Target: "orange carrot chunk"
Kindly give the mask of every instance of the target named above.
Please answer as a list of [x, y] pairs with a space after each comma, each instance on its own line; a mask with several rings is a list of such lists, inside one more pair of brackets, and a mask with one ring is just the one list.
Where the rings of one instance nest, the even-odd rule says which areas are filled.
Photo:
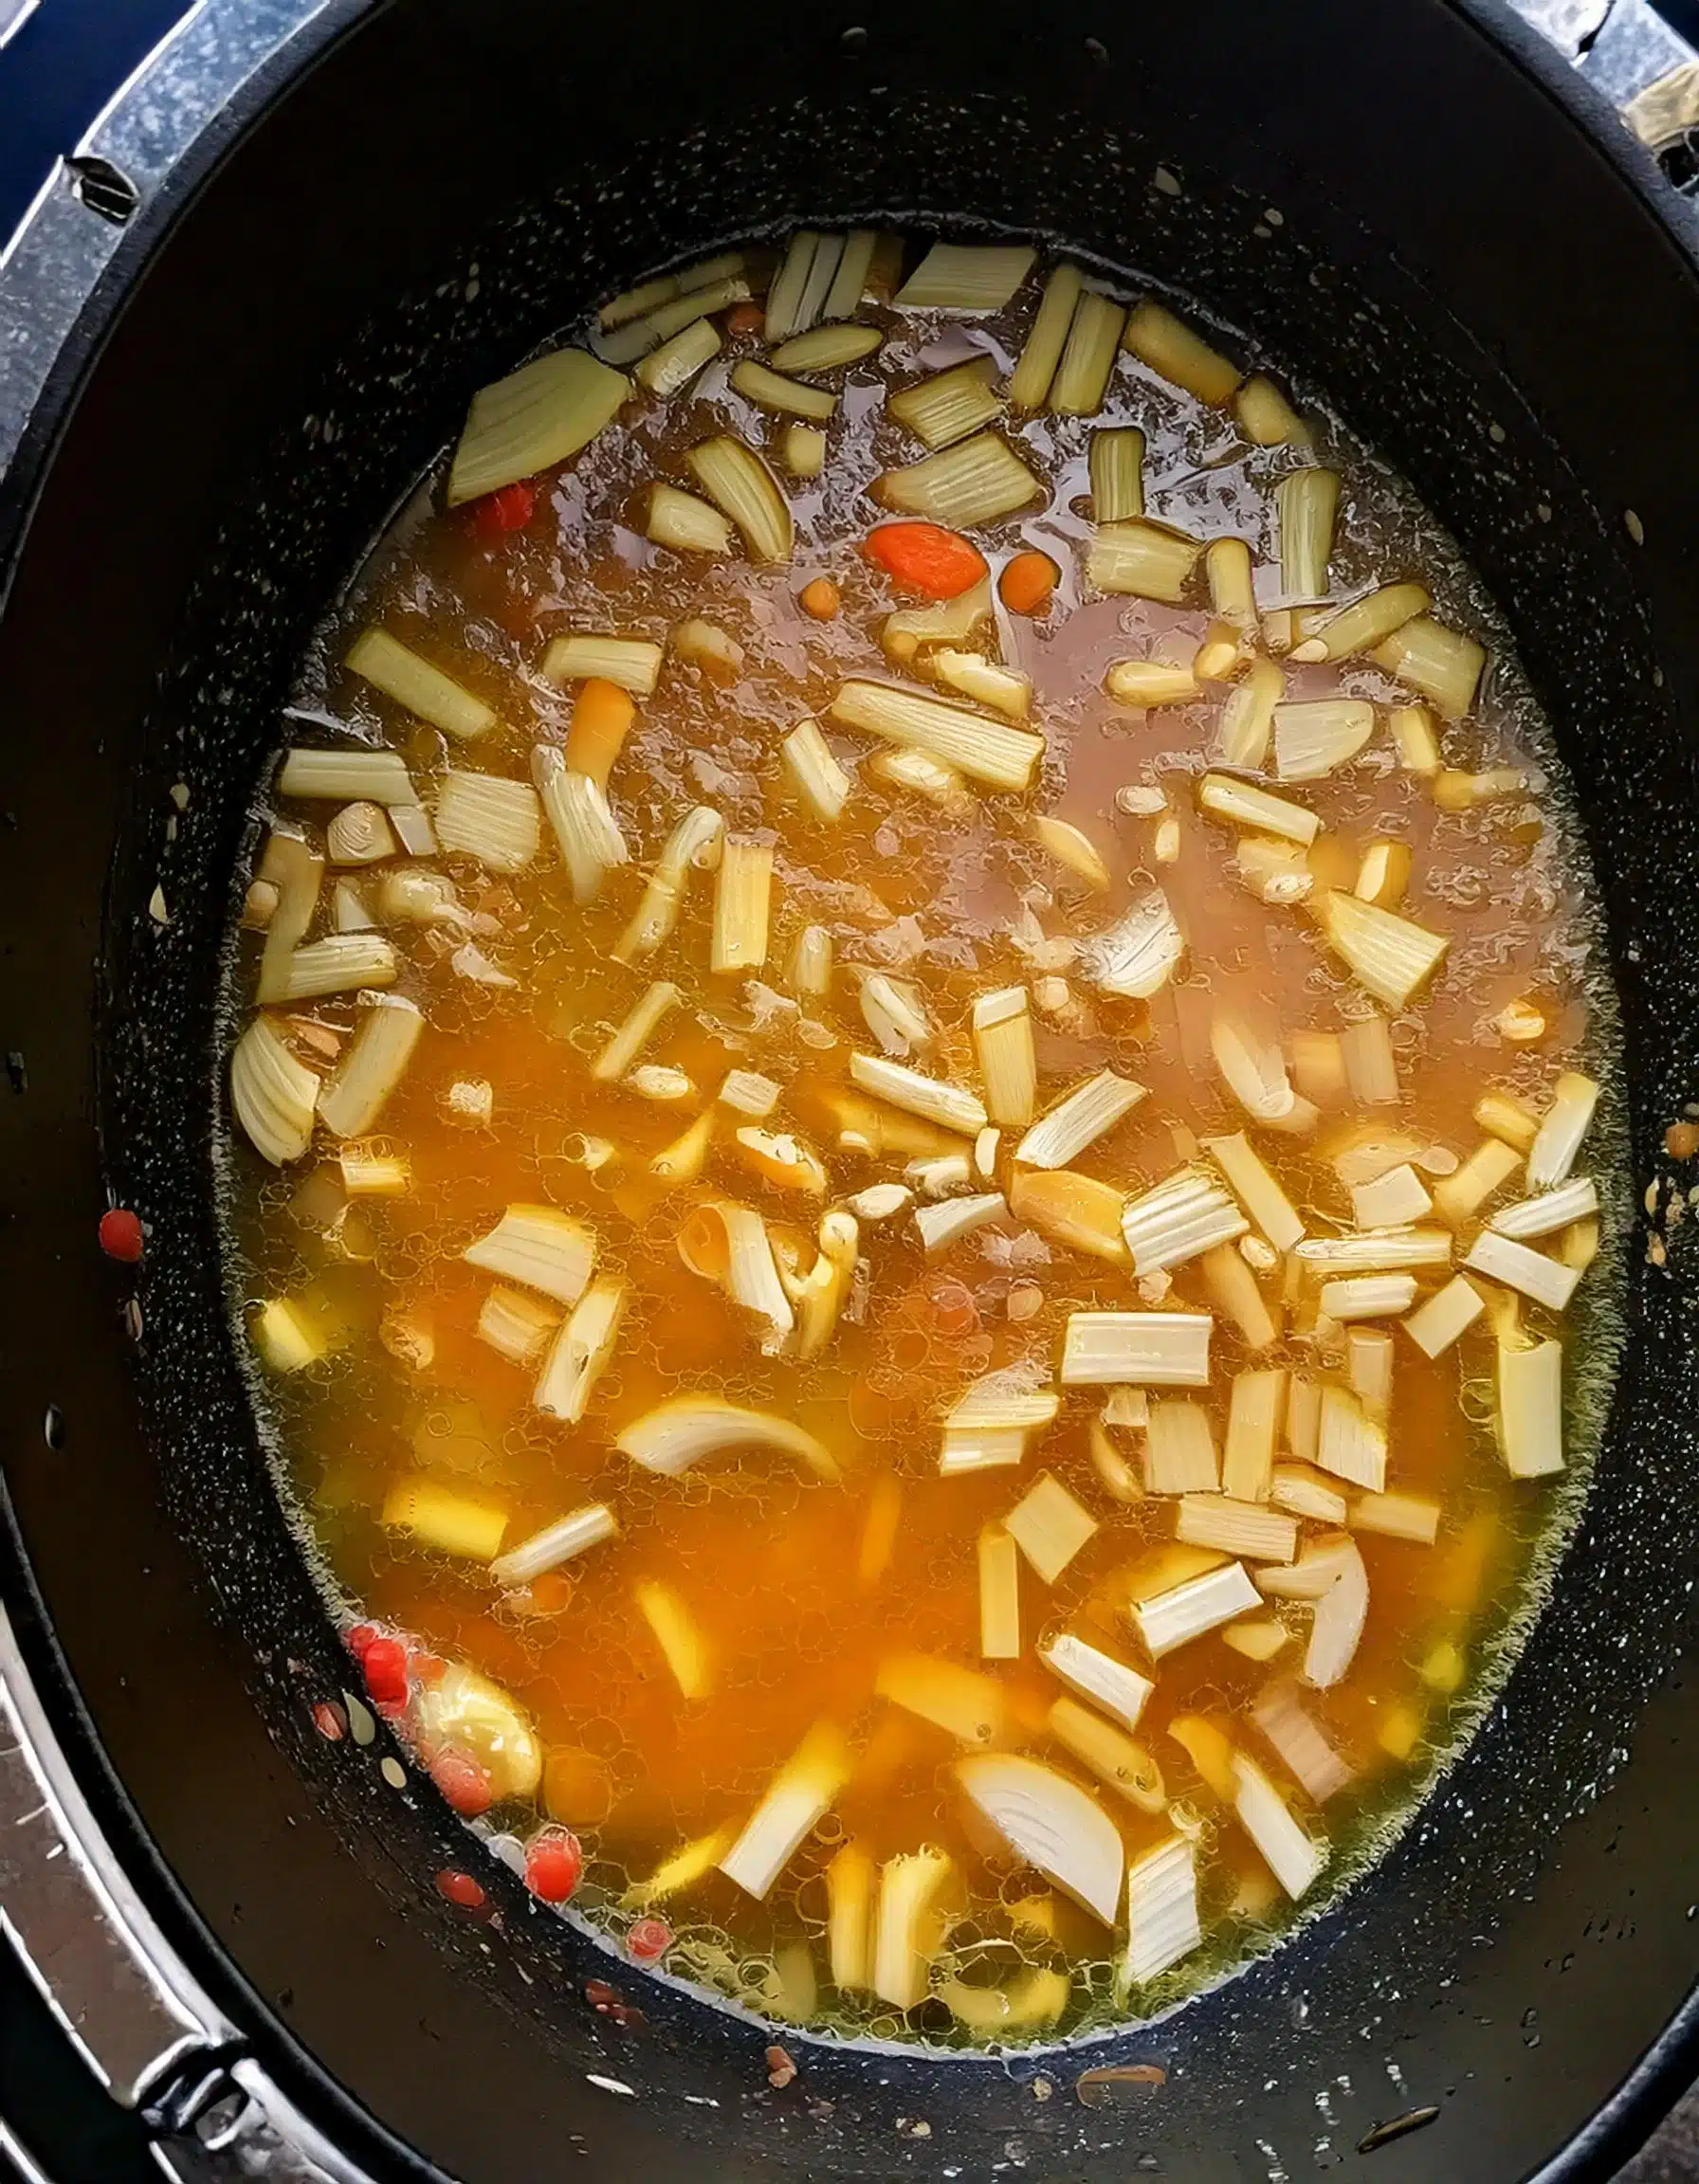
[[1037, 550], [1026, 550], [1014, 555], [1004, 568], [999, 578], [998, 588], [1003, 603], [1011, 611], [1030, 615], [1041, 613], [1048, 606], [1060, 573], [1057, 564], [1047, 555]]
[[742, 302], [736, 305], [727, 315], [725, 322], [727, 332], [735, 337], [758, 335], [764, 331], [765, 314], [761, 305], [752, 302]]
[[581, 684], [575, 703], [565, 747], [565, 760], [570, 771], [589, 774], [605, 792], [611, 771], [632, 723], [635, 710], [631, 696], [620, 686], [600, 678], [590, 678]]
[[978, 549], [958, 533], [925, 521], [899, 521], [879, 526], [868, 536], [864, 552], [902, 588], [939, 602], [956, 598], [985, 578], [989, 568]]
[[836, 618], [840, 609], [840, 594], [838, 586], [829, 578], [817, 577], [805, 586], [799, 594], [798, 602], [804, 611], [815, 620], [828, 621]]

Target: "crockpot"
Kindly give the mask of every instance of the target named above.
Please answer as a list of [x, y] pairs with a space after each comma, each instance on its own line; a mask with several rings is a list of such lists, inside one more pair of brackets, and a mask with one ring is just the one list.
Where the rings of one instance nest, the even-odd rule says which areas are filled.
[[[150, 2129], [342, 2175], [523, 2178], [1179, 2177], [1196, 2184], [1370, 2164], [1378, 2179], [1606, 2175], [1699, 2064], [1699, 1832], [1691, 1819], [1699, 1704], [1680, 1667], [1699, 1564], [1699, 1294], [1662, 1132], [1699, 1094], [1699, 623], [1695, 610], [1699, 272], [1690, 210], [1589, 77], [1688, 159], [1668, 36], [1642, 8], [1547, 7], [1558, 29], [1597, 31], [1580, 71], [1493, 0], [1191, 0], [1191, 5], [866, 0], [822, 14], [771, 5], [627, 11], [530, 0], [204, 0], [55, 175], [0, 270], [0, 807], [5, 812], [6, 1222], [0, 1231], [6, 1703], [83, 1887], [151, 1971], [149, 2029], [106, 2071]], [[752, 233], [871, 220], [941, 231], [1032, 233], [1151, 278], [1257, 342], [1407, 474], [1494, 592], [1567, 760], [1604, 906], [1628, 1060], [1636, 1183], [1652, 1210], [1626, 1284], [1627, 1351], [1589, 1501], [1529, 1643], [1480, 1729], [1386, 1861], [1283, 1946], [1169, 2015], [1088, 2045], [952, 2057], [788, 2033], [795, 2082], [769, 2084], [766, 2026], [612, 1960], [487, 1860], [484, 1912], [456, 1911], [431, 1881], [480, 1851], [392, 1745], [319, 1732], [350, 1670], [267, 1467], [237, 1355], [213, 1200], [220, 950], [301, 645], [391, 510], [453, 433], [469, 392], [614, 289]], [[133, 1270], [101, 1259], [95, 1226], [111, 1203], [141, 1214], [148, 1248]]]

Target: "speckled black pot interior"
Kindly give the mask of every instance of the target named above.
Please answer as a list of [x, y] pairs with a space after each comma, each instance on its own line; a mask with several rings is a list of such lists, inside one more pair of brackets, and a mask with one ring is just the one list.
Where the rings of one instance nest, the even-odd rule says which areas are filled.
[[[0, 797], [12, 823], [5, 906], [10, 1222], [0, 1236], [10, 1597], [104, 1815], [160, 1915], [299, 2099], [377, 2168], [423, 2157], [466, 2179], [983, 2176], [1238, 2178], [1353, 2163], [1373, 2127], [1430, 2107], [1436, 2117], [1371, 2155], [1379, 2175], [1501, 2184], [1557, 2157], [1632, 2072], [1691, 1981], [1699, 1839], [1689, 1819], [1696, 1710], [1677, 1666], [1699, 1531], [1691, 1290], [1683, 1257], [1632, 1277], [1630, 1352], [1591, 1505], [1542, 1626], [1488, 1723], [1389, 1862], [1288, 1946], [1167, 2021], [1077, 2055], [940, 2062], [793, 2043], [799, 2083], [767, 2088], [762, 2029], [622, 1972], [645, 2023], [622, 2029], [582, 1996], [610, 1961], [491, 1869], [492, 1917], [470, 1923], [429, 1888], [468, 1843], [429, 1793], [386, 1788], [373, 1750], [322, 1742], [308, 1712], [346, 1673], [266, 1477], [225, 1325], [210, 1187], [217, 949], [299, 646], [404, 487], [452, 433], [469, 390], [612, 287], [755, 228], [885, 216], [917, 228], [984, 221], [1061, 239], [1176, 284], [1331, 399], [1443, 515], [1499, 599], [1579, 786], [1623, 1003], [1639, 1182], [1651, 1174], [1662, 1124], [1699, 1090], [1698, 618], [1691, 611], [1699, 282], [1599, 124], [1596, 139], [1468, 12], [1439, 1], [1198, 0], [1182, 9], [880, 5], [849, 20], [758, 6], [669, 14], [417, 0], [369, 17], [260, 125], [166, 240], [82, 387], [22, 549], [0, 632]], [[91, 1247], [105, 1187], [146, 1217], [153, 1244], [134, 1294]], [[1080, 2068], [1136, 2059], [1167, 2072], [1103, 2105], [1075, 2096]], [[1597, 2168], [1647, 2114], [1633, 2103], [1570, 2160]]]

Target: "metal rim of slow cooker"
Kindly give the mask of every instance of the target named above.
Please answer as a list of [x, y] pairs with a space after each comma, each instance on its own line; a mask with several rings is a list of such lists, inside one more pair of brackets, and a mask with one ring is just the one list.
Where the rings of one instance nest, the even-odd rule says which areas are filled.
[[[0, 1717], [14, 1733], [23, 1771], [59, 1841], [68, 1847], [87, 1909], [143, 1977], [162, 2043], [153, 2063], [120, 2085], [86, 2029], [80, 2036], [104, 2080], [162, 2138], [192, 2134], [209, 2151], [233, 2142], [306, 2156], [320, 2175], [356, 2180], [373, 2165], [429, 2177], [438, 2174], [338, 2084], [230, 1964], [155, 1850], [111, 1769], [52, 1637], [13, 1524], [0, 1525], [0, 1594], [20, 1604], [16, 1619], [0, 1604]], [[72, 154], [61, 160], [0, 259], [0, 321], [12, 331], [0, 357], [0, 602], [61, 429], [135, 279], [228, 151], [293, 84], [388, 0], [201, 0], [121, 87]], [[1502, 47], [1592, 141], [1699, 272], [1699, 221], [1611, 102], [1642, 93], [1680, 45], [1641, 0], [1615, 0], [1617, 50], [1594, 82], [1552, 38], [1564, 14], [1535, 0], [1443, 0], [1481, 36]], [[1699, 1984], [1627, 2078], [1531, 2184], [1582, 2184], [1610, 2176], [1691, 2082], [1699, 2063]]]

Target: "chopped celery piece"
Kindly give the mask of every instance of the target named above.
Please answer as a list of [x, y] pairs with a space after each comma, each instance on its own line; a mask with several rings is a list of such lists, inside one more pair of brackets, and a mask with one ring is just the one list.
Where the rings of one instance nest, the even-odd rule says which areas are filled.
[[1022, 1651], [1017, 1543], [1000, 1525], [988, 1525], [980, 1531], [977, 1548], [981, 1658], [1017, 1660]]
[[799, 424], [786, 428], [780, 442], [781, 459], [786, 469], [794, 476], [806, 481], [818, 479], [824, 470], [828, 446], [827, 436], [816, 428]]
[[636, 1583], [632, 1595], [657, 1644], [682, 1697], [690, 1702], [706, 1696], [712, 1687], [713, 1674], [709, 1650], [685, 1604], [674, 1588], [653, 1580]]
[[1093, 433], [1087, 454], [1093, 520], [1102, 526], [1142, 518], [1144, 512], [1142, 476], [1145, 441], [1143, 432], [1135, 426], [1101, 429]]
[[1480, 1232], [1463, 1262], [1465, 1268], [1505, 1284], [1555, 1312], [1565, 1309], [1580, 1278], [1580, 1270], [1551, 1258], [1512, 1238], [1490, 1228]]
[[1371, 1493], [1359, 1496], [1350, 1512], [1351, 1528], [1432, 1546], [1436, 1538], [1440, 1511], [1438, 1502], [1429, 1498], [1399, 1493]]
[[720, 332], [703, 317], [693, 321], [649, 354], [636, 367], [636, 377], [650, 393], [663, 398], [678, 392], [722, 350]]
[[575, 902], [583, 904], [595, 899], [607, 873], [630, 860], [626, 844], [604, 792], [589, 774], [569, 771], [561, 753], [551, 745], [537, 745], [532, 754], [532, 774], [562, 859], [569, 871]]
[[831, 825], [840, 818], [851, 790], [851, 778], [833, 755], [815, 720], [806, 719], [782, 739], [781, 755], [788, 784], [811, 817]]
[[319, 1093], [318, 1116], [334, 1135], [343, 1138], [361, 1137], [373, 1127], [406, 1071], [424, 1028], [424, 1018], [415, 1004], [397, 995], [374, 993], [368, 997], [356, 1036]]
[[1101, 525], [1094, 530], [1087, 554], [1086, 579], [1096, 590], [1113, 594], [1133, 595], [1178, 605], [1202, 552], [1199, 541], [1142, 519]]
[[543, 1414], [575, 1424], [583, 1419], [595, 1385], [612, 1358], [627, 1302], [629, 1285], [621, 1277], [604, 1276], [593, 1281], [557, 1335], [534, 1393], [535, 1407]]
[[1353, 1217], [1359, 1227], [1370, 1228], [1396, 1227], [1416, 1223], [1432, 1210], [1434, 1202], [1426, 1186], [1413, 1166], [1406, 1163], [1386, 1170], [1370, 1181], [1352, 1187]]
[[1238, 369], [1205, 343], [1200, 337], [1165, 308], [1147, 298], [1132, 311], [1125, 329], [1124, 347], [1156, 373], [1211, 406], [1221, 407], [1229, 403], [1241, 378]]
[[1334, 1237], [1306, 1238], [1295, 1247], [1297, 1257], [1309, 1270], [1324, 1277], [1390, 1271], [1394, 1272], [1450, 1265], [1452, 1240], [1445, 1229], [1413, 1228], [1372, 1231]]
[[1346, 1540], [1339, 1551], [1337, 1574], [1316, 1601], [1302, 1675], [1305, 1683], [1317, 1689], [1329, 1689], [1339, 1683], [1348, 1670], [1361, 1640], [1368, 1608], [1369, 1591], [1364, 1564], [1354, 1543]]
[[[1270, 1497], [1276, 1436], [1286, 1399], [1287, 1376], [1284, 1368], [1246, 1370], [1235, 1374], [1232, 1386], [1221, 1477], [1223, 1494], [1241, 1504], [1261, 1502]], [[1195, 1544], [1207, 1545], [1218, 1542], [1197, 1540]]]
[[1564, 1071], [1558, 1080], [1552, 1102], [1542, 1120], [1527, 1152], [1527, 1178], [1530, 1189], [1538, 1193], [1566, 1181], [1596, 1112], [1600, 1091], [1599, 1084], [1580, 1072]]
[[1471, 1218], [1488, 1200], [1509, 1180], [1523, 1163], [1517, 1151], [1500, 1137], [1485, 1138], [1452, 1175], [1437, 1179], [1432, 1191], [1437, 1211], [1455, 1226]]
[[1097, 1706], [1129, 1731], [1136, 1729], [1142, 1708], [1156, 1687], [1152, 1681], [1098, 1646], [1075, 1635], [1064, 1633], [1039, 1648], [1039, 1659], [1069, 1688]]
[[852, 1763], [843, 1735], [833, 1724], [821, 1722], [809, 1731], [787, 1765], [780, 1771], [734, 1844], [719, 1861], [719, 1869], [756, 1901], [763, 1900], [802, 1842], [824, 1816], [850, 1774]]
[[528, 1363], [539, 1355], [559, 1321], [559, 1315], [550, 1305], [525, 1292], [499, 1283], [488, 1292], [481, 1307], [476, 1328], [477, 1336], [512, 1363]]
[[887, 1859], [880, 1870], [878, 1902], [872, 1938], [870, 1987], [879, 1999], [901, 2011], [912, 2010], [926, 1998], [932, 1962], [941, 1947], [946, 1927], [941, 1901], [954, 1878], [954, 1864], [943, 1850], [927, 1848]]
[[575, 634], [554, 639], [545, 653], [542, 668], [545, 679], [559, 683], [594, 678], [613, 683], [640, 697], [653, 694], [663, 658], [663, 646], [650, 640], [629, 639], [608, 634]]
[[328, 1355], [332, 1346], [328, 1333], [304, 1302], [294, 1299], [272, 1299], [262, 1304], [249, 1326], [250, 1338], [264, 1361], [274, 1373], [288, 1374], [306, 1369]]
[[503, 1589], [521, 1586], [617, 1535], [618, 1525], [612, 1511], [601, 1503], [583, 1506], [559, 1519], [497, 1558], [490, 1564], [491, 1578]]
[[1320, 1431], [1315, 1460], [1322, 1469], [1375, 1493], [1384, 1489], [1387, 1456], [1387, 1435], [1350, 1391], [1327, 1383], [1321, 1391]]
[[1057, 267], [1049, 278], [1029, 335], [1017, 360], [1010, 386], [1010, 402], [1018, 410], [1037, 410], [1045, 406], [1084, 284], [1078, 269], [1066, 264]]
[[851, 1079], [860, 1089], [939, 1126], [973, 1138], [987, 1126], [989, 1117], [977, 1098], [965, 1088], [939, 1081], [886, 1058], [855, 1053], [851, 1057]]
[[930, 519], [950, 528], [970, 529], [999, 520], [1043, 496], [1042, 482], [995, 431], [980, 431], [904, 467], [881, 473], [869, 489], [874, 499], [888, 510]]
[[531, 784], [451, 767], [444, 774], [434, 811], [435, 831], [443, 850], [468, 855], [491, 870], [506, 874], [521, 871], [535, 860], [540, 844], [541, 815], [536, 792]]
[[1451, 629], [1424, 613], [1408, 621], [1372, 648], [1369, 657], [1395, 678], [1428, 699], [1447, 720], [1460, 719], [1470, 711], [1486, 660], [1485, 648], [1474, 640]]
[[1026, 1495], [1003, 1520], [1005, 1528], [1043, 1582], [1051, 1586], [1095, 1533], [1099, 1524], [1064, 1485], [1049, 1473], [1041, 1473]]
[[479, 498], [569, 460], [606, 428], [631, 391], [630, 380], [585, 352], [568, 348], [538, 359], [475, 393], [450, 465], [446, 497], [450, 507]]
[[1131, 1265], [1120, 1221], [1125, 1194], [1113, 1185], [1067, 1170], [1032, 1170], [1017, 1167], [1009, 1181], [1008, 1201], [1012, 1215], [1059, 1245], [1123, 1265]]
[[928, 1256], [938, 1254], [978, 1228], [1005, 1218], [1008, 1209], [1001, 1192], [990, 1192], [969, 1197], [959, 1197], [916, 1208], [912, 1218]]
[[873, 1684], [877, 1695], [936, 1726], [966, 1746], [988, 1746], [1001, 1735], [1004, 1720], [1004, 1698], [1001, 1685], [993, 1678], [945, 1660], [919, 1654], [904, 1654], [882, 1663]]
[[394, 984], [400, 974], [400, 962], [393, 944], [374, 933], [338, 933], [295, 950], [289, 958], [279, 1000], [293, 1001], [350, 991], [386, 988]]
[[588, 1283], [595, 1258], [595, 1239], [585, 1224], [551, 1206], [511, 1204], [494, 1228], [463, 1250], [462, 1259], [482, 1270], [536, 1290], [569, 1306], [576, 1302]]
[[884, 683], [851, 680], [842, 684], [831, 707], [831, 718], [841, 726], [877, 735], [891, 742], [918, 749], [975, 780], [1003, 791], [1027, 789], [1046, 749], [1042, 737], [923, 692]]
[[1049, 391], [1048, 408], [1056, 415], [1092, 415], [1101, 410], [1114, 366], [1125, 318], [1124, 307], [1095, 291], [1086, 290], [1080, 296], [1062, 354]]
[[1231, 1561], [1130, 1605], [1129, 1613], [1152, 1660], [1160, 1659], [1261, 1605], [1259, 1592], [1239, 1562]]
[[1219, 1462], [1210, 1415], [1203, 1406], [1187, 1398], [1166, 1397], [1150, 1401], [1144, 1453], [1144, 1483], [1147, 1493], [1158, 1495], [1215, 1494], [1219, 1487]]
[[885, 338], [876, 327], [855, 324], [827, 324], [789, 338], [772, 353], [772, 364], [777, 372], [788, 373], [824, 372], [855, 363], [874, 355], [881, 347]]
[[1326, 468], [1307, 467], [1290, 472], [1280, 481], [1276, 493], [1282, 591], [1289, 600], [1319, 600], [1326, 597], [1328, 587], [1328, 564], [1332, 549], [1342, 484], [1338, 474]]
[[1345, 1497], [1326, 1483], [1320, 1473], [1306, 1465], [1275, 1465], [1270, 1485], [1270, 1498], [1275, 1506], [1298, 1518], [1331, 1526], [1343, 1526], [1346, 1520], [1348, 1505]]
[[752, 359], [742, 359], [733, 368], [729, 382], [733, 390], [764, 411], [823, 423], [834, 416], [837, 407], [836, 395], [787, 377]]
[[1050, 1732], [1074, 1759], [1142, 1811], [1154, 1812], [1164, 1810], [1163, 1783], [1159, 1766], [1142, 1746], [1089, 1708], [1068, 1697], [1053, 1702], [1046, 1718]]
[[1014, 987], [977, 996], [972, 1010], [972, 1029], [988, 1118], [997, 1124], [1024, 1124], [1031, 1121], [1036, 1106], [1037, 1075], [1032, 1025], [1028, 994], [1024, 988]]
[[1590, 1178], [1574, 1178], [1550, 1190], [1500, 1210], [1489, 1221], [1489, 1227], [1500, 1233], [1525, 1241], [1549, 1235], [1599, 1212], [1598, 1189]]
[[767, 293], [764, 328], [765, 339], [772, 345], [802, 329], [801, 305], [821, 240], [817, 232], [804, 229], [794, 232]]
[[1417, 1286], [1414, 1275], [1407, 1274], [1350, 1276], [1323, 1283], [1320, 1301], [1323, 1313], [1342, 1323], [1369, 1319], [1397, 1318], [1409, 1311], [1415, 1301]]
[[307, 799], [372, 799], [384, 806], [416, 803], [417, 793], [401, 755], [391, 751], [347, 750], [326, 751], [296, 747], [286, 752], [275, 783], [278, 794]]
[[1238, 390], [1233, 400], [1233, 413], [1246, 438], [1255, 446], [1304, 445], [1308, 439], [1307, 428], [1273, 383], [1262, 374], [1252, 374]]
[[1551, 1338], [1525, 1348], [1501, 1341], [1497, 1346], [1499, 1439], [1506, 1465], [1513, 1478], [1524, 1479], [1549, 1476], [1563, 1469], [1562, 1379], [1562, 1345]]
[[1126, 1980], [1136, 1987], [1156, 1978], [1200, 1945], [1202, 1934], [1197, 1906], [1196, 1847], [1187, 1837], [1177, 1834], [1133, 1860], [1126, 1872], [1128, 1938], [1125, 1966]]
[[1253, 661], [1246, 675], [1230, 692], [1221, 708], [1216, 730], [1215, 755], [1223, 765], [1258, 772], [1266, 762], [1273, 723], [1284, 690], [1284, 678], [1277, 664], [1265, 658]]
[[1235, 1753], [1232, 1760], [1236, 1785], [1234, 1806], [1240, 1823], [1286, 1894], [1295, 1902], [1305, 1895], [1327, 1864], [1327, 1850], [1304, 1829], [1267, 1775], [1246, 1755]]
[[471, 1500], [423, 1477], [399, 1480], [387, 1495], [379, 1519], [385, 1529], [406, 1533], [420, 1543], [446, 1555], [488, 1564], [498, 1556], [508, 1522], [507, 1512]]
[[992, 313], [1009, 304], [1035, 263], [1036, 251], [1029, 246], [963, 246], [941, 243], [934, 244], [895, 298], [896, 309], [947, 309], [972, 313]]
[[865, 1991], [871, 1987], [873, 1972], [873, 1915], [878, 1874], [872, 1859], [860, 1843], [851, 1840], [841, 1847], [827, 1866], [825, 1876], [828, 1905], [828, 1956], [831, 1980], [842, 1994]]
[[956, 1774], [968, 1799], [1016, 1855], [1106, 1925], [1113, 1926], [1119, 1905], [1125, 1859], [1119, 1830], [1094, 1798], [1062, 1774], [1033, 1759], [1012, 1754], [984, 1754], [958, 1761]]
[[1297, 1524], [1294, 1519], [1263, 1506], [1205, 1491], [1183, 1492], [1179, 1499], [1175, 1537], [1183, 1543], [1218, 1550], [1252, 1560], [1290, 1562], [1296, 1554]]
[[1123, 1214], [1123, 1228], [1136, 1276], [1158, 1272], [1184, 1264], [1218, 1245], [1232, 1242], [1247, 1231], [1250, 1225], [1232, 1199], [1205, 1170], [1184, 1167], [1161, 1184], [1127, 1202]]
[[855, 228], [848, 232], [822, 306], [822, 317], [829, 321], [849, 319], [868, 293], [889, 294], [889, 284], [879, 276], [878, 267], [882, 245], [901, 246], [898, 237], [883, 237], [872, 228]]
[[1252, 1720], [1307, 1795], [1319, 1806], [1347, 1787], [1354, 1777], [1351, 1768], [1337, 1753], [1291, 1684], [1277, 1681], [1260, 1693], [1251, 1709]]
[[1384, 641], [1415, 616], [1425, 613], [1432, 602], [1426, 589], [1415, 583], [1399, 583], [1381, 587], [1326, 618], [1316, 631], [1296, 647], [1292, 656], [1297, 664], [1324, 660], [1337, 661], [1369, 649]]
[[1290, 1251], [1304, 1240], [1305, 1228], [1297, 1210], [1243, 1133], [1204, 1140], [1204, 1148], [1222, 1172], [1248, 1214], [1277, 1252]]
[[710, 968], [715, 974], [726, 974], [759, 969], [766, 960], [769, 939], [774, 853], [772, 845], [727, 837], [723, 845], [715, 893]]
[[409, 711], [458, 740], [476, 740], [497, 724], [493, 708], [381, 628], [368, 628], [355, 642], [345, 658], [347, 666]]
[[1212, 1315], [1163, 1310], [1160, 1312], [1073, 1312], [1067, 1320], [1059, 1379], [1064, 1387], [1131, 1383], [1144, 1386], [1200, 1387], [1209, 1385]]
[[1458, 1275], [1402, 1321], [1404, 1331], [1429, 1357], [1436, 1357], [1452, 1345], [1485, 1310], [1485, 1302], [1479, 1291], [1462, 1275]]
[[[1146, 1097], [1144, 1087], [1106, 1068], [1075, 1088], [1027, 1131], [1014, 1152], [1016, 1162], [1042, 1169], [1064, 1168], [1112, 1129]], [[1024, 1119], [1019, 1115], [993, 1115], [999, 1122]]]
[[1318, 815], [1295, 803], [1218, 774], [1206, 774], [1199, 784], [1198, 800], [1202, 810], [1233, 825], [1276, 836], [1307, 846], [1322, 829]]
[[1199, 1265], [1213, 1303], [1253, 1351], [1265, 1350], [1278, 1338], [1279, 1325], [1263, 1296], [1255, 1274], [1243, 1253], [1244, 1238], [1237, 1246], [1222, 1244], [1205, 1254]]
[[991, 385], [996, 370], [995, 358], [988, 355], [962, 362], [887, 396], [887, 412], [915, 434], [929, 450], [945, 448], [999, 418], [1005, 406]]
[[613, 953], [616, 960], [629, 962], [652, 953], [674, 931], [691, 872], [715, 865], [722, 853], [723, 824], [720, 814], [707, 806], [695, 807], [672, 828], [638, 907]]

